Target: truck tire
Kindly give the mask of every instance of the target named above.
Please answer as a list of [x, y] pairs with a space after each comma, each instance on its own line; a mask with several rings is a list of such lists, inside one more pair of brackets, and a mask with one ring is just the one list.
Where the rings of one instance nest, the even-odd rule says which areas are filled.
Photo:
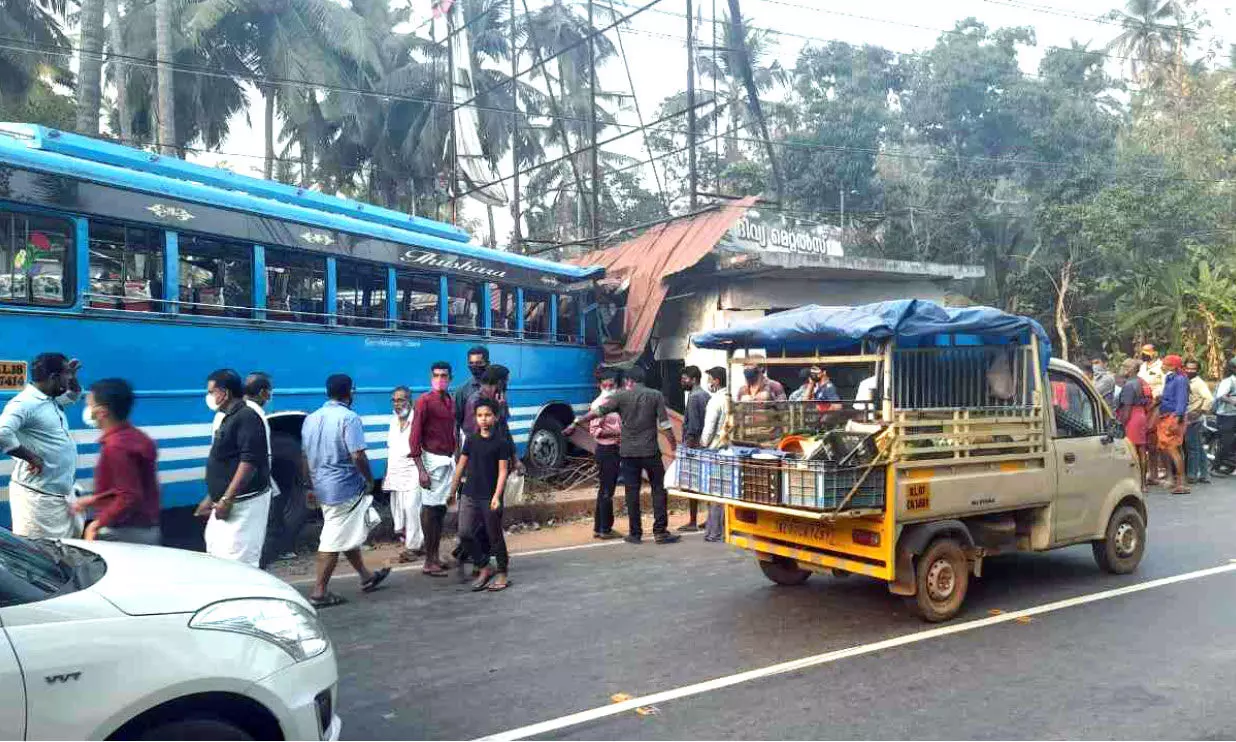
[[1098, 565], [1103, 571], [1114, 574], [1128, 574], [1135, 570], [1143, 557], [1146, 543], [1146, 526], [1141, 514], [1134, 508], [1128, 505], [1117, 508], [1112, 515], [1106, 530], [1105, 538], [1091, 543], [1093, 554]]
[[798, 566], [795, 561], [784, 557], [774, 557], [772, 561], [758, 561], [763, 574], [771, 581], [781, 586], [797, 586], [802, 584], [810, 577], [811, 572]]
[[529, 468], [536, 473], [545, 474], [552, 473], [562, 468], [565, 463], [567, 454], [567, 441], [561, 423], [554, 419], [547, 417], [539, 421], [529, 437], [526, 454]]
[[950, 620], [960, 611], [968, 590], [969, 566], [965, 553], [959, 543], [952, 538], [944, 537], [935, 540], [918, 559], [915, 572], [916, 578], [916, 593], [913, 598], [911, 607], [924, 620], [934, 623]]

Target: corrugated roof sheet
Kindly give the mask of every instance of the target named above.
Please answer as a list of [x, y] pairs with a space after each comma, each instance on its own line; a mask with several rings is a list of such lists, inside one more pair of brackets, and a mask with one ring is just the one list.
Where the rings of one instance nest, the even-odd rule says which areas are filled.
[[571, 261], [582, 266], [601, 266], [605, 268], [607, 279], [628, 283], [625, 323], [624, 355], [631, 357], [643, 352], [668, 289], [665, 279], [692, 267], [707, 255], [759, 198], [752, 196], [722, 206], [717, 209], [653, 227], [640, 236], [607, 249], [587, 254]]

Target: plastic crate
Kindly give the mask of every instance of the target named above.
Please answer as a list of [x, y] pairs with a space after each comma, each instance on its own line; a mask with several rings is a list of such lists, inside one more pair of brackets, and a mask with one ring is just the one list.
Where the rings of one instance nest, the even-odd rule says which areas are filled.
[[742, 459], [741, 499], [750, 502], [777, 505], [782, 504], [782, 490], [781, 479], [783, 462], [781, 457], [768, 456], [767, 458], [751, 457]]
[[742, 458], [736, 454], [728, 454], [721, 452], [714, 452], [711, 456], [703, 460], [703, 473], [704, 489], [699, 491], [710, 495], [732, 499], [740, 499], [742, 492]]
[[885, 466], [872, 467], [868, 473], [866, 466], [838, 468], [827, 462], [807, 461], [795, 461], [784, 464], [781, 482], [783, 503], [788, 506], [819, 510], [836, 509], [861, 479], [861, 483], [846, 505], [847, 509], [882, 509], [885, 504]]

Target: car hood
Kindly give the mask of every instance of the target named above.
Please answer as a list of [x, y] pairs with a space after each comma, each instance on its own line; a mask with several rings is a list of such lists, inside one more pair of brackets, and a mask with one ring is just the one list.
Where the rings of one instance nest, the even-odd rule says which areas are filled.
[[72, 541], [67, 543], [98, 554], [106, 563], [106, 574], [90, 588], [128, 615], [150, 615], [194, 612], [212, 603], [236, 598], [273, 598], [289, 600], [310, 608], [306, 599], [288, 584], [261, 570], [241, 563], [212, 557], [201, 553], [169, 548], [110, 542], [88, 541]]

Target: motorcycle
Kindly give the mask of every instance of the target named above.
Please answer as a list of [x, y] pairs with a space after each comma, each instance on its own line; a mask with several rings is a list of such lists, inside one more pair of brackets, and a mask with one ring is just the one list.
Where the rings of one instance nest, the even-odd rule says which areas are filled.
[[1203, 419], [1203, 428], [1202, 432], [1203, 442], [1203, 448], [1209, 461], [1212, 471], [1215, 467], [1220, 451], [1220, 438], [1217, 423], [1217, 416], [1210, 414], [1206, 414]]

